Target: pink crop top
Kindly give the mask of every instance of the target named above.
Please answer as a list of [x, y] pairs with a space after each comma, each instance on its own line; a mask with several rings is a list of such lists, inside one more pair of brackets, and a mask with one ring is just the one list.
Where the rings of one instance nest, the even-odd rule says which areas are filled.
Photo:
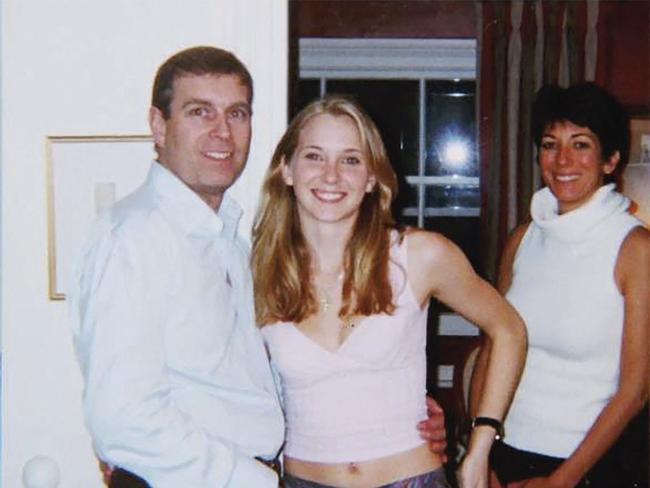
[[262, 332], [268, 347], [273, 367], [280, 377], [287, 428], [285, 454], [293, 458], [309, 461], [330, 463], [355, 462], [387, 456], [414, 448], [423, 443], [416, 428], [417, 423], [426, 418], [426, 327], [428, 306], [421, 308], [406, 280], [406, 237], [400, 246], [397, 241], [397, 233], [392, 234], [390, 276], [396, 309], [392, 315], [379, 314], [366, 317], [360, 321], [346, 340], [335, 353], [328, 351], [306, 336], [291, 322], [281, 322], [263, 327]]

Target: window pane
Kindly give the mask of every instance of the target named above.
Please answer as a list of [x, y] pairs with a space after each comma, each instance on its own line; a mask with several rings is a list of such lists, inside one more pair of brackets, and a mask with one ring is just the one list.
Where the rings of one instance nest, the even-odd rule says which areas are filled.
[[295, 99], [296, 105], [292, 113], [292, 117], [300, 110], [313, 100], [319, 97], [320, 93], [320, 79], [302, 79], [298, 81]]
[[[416, 217], [415, 222], [417, 223], [418, 193], [417, 186], [407, 184], [401, 177], [399, 180], [399, 187], [398, 194], [393, 207], [393, 214], [398, 221], [405, 222], [399, 217], [403, 215], [405, 209], [410, 209], [416, 213]], [[398, 167], [395, 172], [399, 172]]]
[[424, 228], [436, 231], [444, 235], [458, 245], [465, 254], [477, 272], [481, 272], [479, 257], [479, 217], [435, 217], [424, 219]]
[[406, 226], [415, 227], [413, 228], [418, 227], [418, 225], [417, 220], [418, 222], [417, 216], [402, 216], [399, 218], [397, 218], [399, 216], [395, 216], [398, 221], [403, 225]]
[[449, 185], [439, 186], [427, 186], [425, 192], [425, 207], [475, 208], [480, 208], [480, 196], [478, 187], [455, 185]]
[[432, 80], [426, 82], [426, 165], [425, 174], [436, 176], [452, 175], [475, 176], [479, 175], [477, 154], [475, 146], [475, 83], [470, 81], [448, 81]]

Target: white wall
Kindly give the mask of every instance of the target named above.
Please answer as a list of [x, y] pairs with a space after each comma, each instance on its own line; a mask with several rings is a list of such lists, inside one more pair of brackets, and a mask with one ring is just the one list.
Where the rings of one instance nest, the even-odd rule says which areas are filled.
[[101, 486], [90, 442], [82, 424], [80, 406], [81, 382], [66, 321], [66, 303], [47, 300], [47, 228], [44, 144], [47, 135], [147, 134], [146, 116], [152, 79], [157, 66], [170, 54], [189, 45], [210, 44], [233, 50], [249, 67], [255, 80], [254, 139], [249, 166], [235, 190], [247, 210], [245, 225], [250, 225], [262, 172], [268, 162], [273, 146], [286, 124], [287, 48], [287, 0], [3, 0], [0, 18], [2, 23], [2, 158], [1, 165], [2, 255], [2, 346], [3, 350], [2, 487], [21, 487], [21, 469], [32, 456], [45, 455], [55, 460], [61, 470], [61, 488], [91, 488]]

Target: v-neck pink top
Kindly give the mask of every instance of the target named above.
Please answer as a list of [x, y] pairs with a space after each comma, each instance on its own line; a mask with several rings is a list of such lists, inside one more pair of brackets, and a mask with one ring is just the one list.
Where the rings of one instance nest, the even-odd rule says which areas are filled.
[[406, 278], [406, 237], [400, 245], [395, 231], [392, 235], [390, 277], [396, 309], [392, 315], [380, 314], [369, 316], [361, 320], [336, 352], [325, 349], [303, 333], [292, 322], [281, 322], [263, 327], [262, 331], [271, 357], [271, 363], [280, 378], [287, 429], [284, 453], [290, 457], [307, 461], [332, 463], [357, 462], [391, 455], [417, 447], [423, 443], [416, 428], [417, 423], [426, 418], [426, 327], [428, 306], [420, 307]]

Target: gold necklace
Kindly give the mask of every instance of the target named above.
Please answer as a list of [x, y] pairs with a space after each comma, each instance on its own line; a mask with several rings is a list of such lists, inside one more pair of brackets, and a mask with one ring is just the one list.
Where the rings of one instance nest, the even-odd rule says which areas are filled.
[[[319, 299], [319, 303], [321, 304], [321, 308], [323, 312], [327, 312], [331, 304], [329, 298], [329, 296], [324, 290], [325, 296]], [[352, 317], [350, 317], [341, 321], [343, 329], [353, 329], [356, 325]]]
[[[314, 283], [316, 289], [319, 296], [318, 301], [323, 312], [327, 312], [330, 308], [332, 304], [331, 301], [330, 294], [334, 289], [339, 287], [343, 280], [344, 275], [343, 271], [340, 271], [333, 282], [325, 286], [319, 286], [318, 284]], [[347, 329], [351, 329], [355, 327], [355, 323], [350, 316], [348, 319], [342, 321], [342, 328]]]
[[[356, 325], [352, 317], [350, 317], [341, 321], [342, 329], [353, 329]], [[321, 304], [321, 308], [323, 312], [327, 312], [331, 304], [327, 295], [319, 299], [319, 303]]]
[[319, 302], [321, 306], [322, 311], [327, 312], [331, 306], [331, 302], [330, 293], [334, 288], [338, 288], [343, 278], [343, 272], [340, 272], [336, 277], [335, 282], [331, 283], [326, 286], [316, 286], [319, 296], [320, 294]]
[[330, 294], [334, 289], [339, 287], [342, 281], [344, 276], [343, 271], [337, 272], [337, 274], [333, 282], [329, 283], [324, 286], [314, 283], [316, 289], [319, 296], [319, 303], [323, 312], [327, 312], [331, 305], [331, 299]]
[[329, 296], [326, 293], [325, 296], [321, 297], [319, 300], [321, 307], [322, 311], [327, 312], [330, 306]]

